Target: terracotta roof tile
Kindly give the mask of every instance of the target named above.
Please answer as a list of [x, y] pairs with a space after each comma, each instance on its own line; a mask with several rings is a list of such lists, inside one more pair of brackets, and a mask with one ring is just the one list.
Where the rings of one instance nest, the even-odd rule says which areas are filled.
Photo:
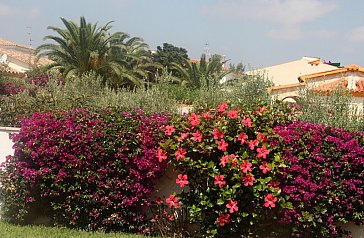
[[344, 68], [340, 68], [328, 71], [321, 72], [305, 75], [300, 76], [299, 79], [301, 81], [306, 81], [307, 79], [311, 79], [321, 77], [332, 75], [345, 73], [346, 72], [350, 72], [357, 71], [363, 73], [364, 73], [364, 68], [354, 64], [346, 66]]
[[33, 49], [29, 46], [28, 46], [21, 44], [5, 40], [0, 38], [0, 46], [15, 46], [28, 49]]
[[[48, 65], [52, 63], [53, 61], [43, 57], [36, 61], [36, 58], [34, 54], [34, 51], [25, 52], [14, 49], [6, 48], [1, 47], [1, 44], [0, 47], [0, 53], [2, 54], [6, 54], [10, 57], [12, 57], [27, 64], [29, 64], [29, 62], [32, 64], [36, 63], [41, 66]], [[31, 58], [30, 56], [31, 53]]]
[[[347, 89], [347, 91], [349, 91], [348, 86], [348, 79], [346, 78], [342, 78], [333, 82], [322, 85], [314, 88], [313, 90], [317, 92], [325, 92], [329, 93], [336, 90], [337, 89], [341, 88], [343, 89]], [[356, 88], [352, 90], [352, 92], [357, 93], [364, 93], [364, 79], [359, 79], [361, 80], [356, 81]]]

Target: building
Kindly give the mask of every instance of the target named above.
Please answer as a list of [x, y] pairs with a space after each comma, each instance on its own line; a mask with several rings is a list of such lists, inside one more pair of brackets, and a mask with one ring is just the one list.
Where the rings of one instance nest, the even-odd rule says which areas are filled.
[[319, 58], [315, 57], [303, 57], [297, 60], [285, 63], [267, 67], [253, 70], [245, 72], [249, 75], [256, 74], [264, 75], [274, 83], [274, 86], [284, 86], [298, 83], [298, 77], [309, 74], [338, 69], [338, 67], [324, 62]]
[[52, 63], [52, 61], [48, 59], [43, 57], [38, 59], [35, 55], [35, 49], [28, 46], [9, 41], [0, 38], [0, 64], [4, 71], [15, 76], [24, 76], [26, 71], [35, 66], [42, 66], [47, 65]]
[[295, 101], [299, 97], [302, 90], [309, 90], [316, 95], [323, 96], [328, 96], [338, 89], [342, 89], [351, 94], [352, 98], [352, 105], [362, 110], [364, 103], [364, 68], [356, 65], [349, 65], [341, 68], [339, 64], [326, 63], [319, 58], [308, 57], [304, 57], [298, 60], [286, 63], [246, 72], [249, 74], [263, 74], [275, 84], [269, 90], [273, 98], [290, 101]]

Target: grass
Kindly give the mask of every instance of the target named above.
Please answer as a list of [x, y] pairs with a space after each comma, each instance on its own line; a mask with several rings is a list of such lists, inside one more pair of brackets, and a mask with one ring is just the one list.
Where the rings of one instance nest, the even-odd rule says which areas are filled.
[[42, 237], [51, 238], [95, 238], [142, 238], [146, 236], [120, 233], [112, 233], [94, 232], [90, 232], [78, 230], [69, 229], [65, 228], [49, 227], [41, 226], [22, 226], [9, 224], [2, 221], [0, 221], [0, 237], [3, 238], [44, 238]]

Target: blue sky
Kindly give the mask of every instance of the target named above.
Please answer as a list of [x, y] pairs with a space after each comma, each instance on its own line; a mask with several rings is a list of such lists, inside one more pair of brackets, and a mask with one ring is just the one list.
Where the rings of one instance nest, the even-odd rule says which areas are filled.
[[87, 21], [98, 22], [100, 26], [114, 20], [112, 31], [122, 31], [134, 36], [142, 37], [152, 50], [166, 42], [188, 49], [191, 58], [198, 58], [205, 51], [205, 43], [209, 44], [210, 53], [217, 53], [223, 55], [233, 63], [241, 63], [253, 67], [267, 66], [286, 62], [306, 56], [317, 56], [327, 61], [340, 62], [344, 65], [353, 64], [364, 66], [364, 1], [355, 0], [179, 0], [36, 0], [0, 0], [0, 38], [29, 45], [29, 32], [31, 27], [32, 46], [36, 47], [43, 43], [43, 36], [50, 34], [54, 34], [47, 26], [63, 27], [59, 17], [79, 22], [79, 16], [85, 16]]

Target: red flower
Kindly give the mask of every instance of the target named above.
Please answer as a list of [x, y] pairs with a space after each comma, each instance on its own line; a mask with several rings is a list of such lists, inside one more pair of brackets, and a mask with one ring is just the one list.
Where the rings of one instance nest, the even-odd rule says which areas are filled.
[[218, 142], [217, 141], [218, 147], [218, 149], [222, 151], [226, 151], [228, 146], [228, 143], [223, 139], [221, 140]]
[[251, 118], [248, 117], [244, 119], [243, 118], [242, 123], [245, 125], [243, 126], [250, 127], [253, 125], [252, 119], [251, 121]]
[[238, 111], [236, 110], [229, 110], [227, 114], [229, 118], [230, 117], [231, 119], [238, 118]]
[[220, 159], [220, 165], [223, 167], [225, 167], [228, 162], [229, 158], [229, 157], [230, 156], [226, 155], [221, 158]]
[[262, 143], [267, 141], [267, 137], [263, 134], [262, 133], [258, 133], [257, 138], [258, 141], [262, 142]]
[[249, 143], [249, 148], [252, 150], [254, 150], [255, 146], [257, 146], [259, 144], [258, 140], [250, 140]]
[[177, 139], [180, 141], [182, 141], [188, 137], [188, 133], [181, 133], [179, 138]]
[[251, 174], [246, 174], [243, 178], [242, 176], [243, 183], [244, 181], [244, 186], [253, 186], [254, 180], [255, 180], [254, 176], [250, 175]]
[[166, 127], [165, 125], [165, 135], [170, 136], [172, 135], [175, 130], [173, 125], [169, 126], [168, 124]]
[[213, 132], [210, 133], [214, 135], [214, 138], [215, 140], [224, 138], [224, 134], [221, 132], [216, 128], [214, 128]]
[[261, 146], [263, 147], [257, 149], [258, 154], [257, 156], [258, 158], [262, 158], [266, 159], [266, 157], [270, 152], [271, 151], [267, 150], [265, 146]]
[[225, 113], [225, 111], [228, 107], [227, 103], [225, 102], [223, 102], [223, 103], [219, 105], [217, 111], [223, 113]]
[[229, 210], [230, 213], [235, 213], [233, 212], [238, 211], [237, 201], [229, 200], [229, 202], [230, 203], [226, 204], [226, 206]]
[[175, 207], [175, 208], [179, 208], [178, 197], [175, 197], [172, 193], [169, 197], [169, 198], [166, 199], [166, 201], [170, 206], [170, 208]]
[[275, 203], [277, 200], [278, 199], [271, 194], [268, 194], [264, 199], [265, 203], [264, 204], [265, 207], [270, 207], [274, 208], [275, 207]]
[[188, 177], [187, 175], [178, 174], [178, 176], [176, 180], [176, 183], [180, 185], [181, 189], [182, 188], [186, 185], [189, 184], [188, 179], [187, 181]]
[[226, 224], [230, 223], [230, 218], [229, 220], [230, 215], [228, 214], [221, 214], [218, 216], [220, 217], [215, 220], [221, 225], [219, 226], [224, 226]]
[[157, 157], [159, 162], [163, 162], [162, 161], [167, 159], [167, 155], [165, 151], [164, 153], [163, 151], [160, 147], [157, 149], [157, 153], [156, 157]]
[[242, 131], [238, 137], [238, 140], [240, 140], [240, 143], [243, 144], [245, 143], [248, 138], [248, 135], [247, 135], [243, 132]]
[[262, 170], [263, 174], [267, 174], [266, 173], [271, 171], [272, 170], [269, 166], [265, 165], [268, 163], [265, 161], [263, 161], [259, 168]]
[[240, 169], [241, 169], [243, 173], [248, 173], [249, 170], [251, 172], [252, 171], [251, 167], [252, 165], [253, 164], [245, 160], [242, 161], [244, 162], [240, 165]]
[[213, 178], [215, 179], [214, 184], [214, 185], [218, 185], [220, 188], [224, 186], [226, 183], [226, 181], [224, 179], [224, 175], [217, 175]]
[[191, 125], [194, 126], [199, 125], [200, 123], [200, 115], [196, 115], [195, 113], [192, 113], [190, 117], [187, 119], [189, 120]]
[[202, 116], [206, 119], [212, 118], [213, 116], [208, 112], [204, 112], [206, 113], [202, 113]]
[[258, 111], [259, 113], [268, 112], [268, 108], [265, 106], [261, 107], [258, 107]]
[[269, 187], [274, 187], [272, 188], [278, 189], [279, 187], [279, 182], [277, 181], [270, 181], [268, 184]]
[[202, 142], [202, 135], [200, 131], [195, 131], [197, 132], [193, 133], [192, 132], [193, 140], [198, 142]]
[[177, 160], [185, 158], [185, 156], [187, 152], [187, 151], [182, 148], [178, 148], [178, 149], [175, 153], [176, 158]]

